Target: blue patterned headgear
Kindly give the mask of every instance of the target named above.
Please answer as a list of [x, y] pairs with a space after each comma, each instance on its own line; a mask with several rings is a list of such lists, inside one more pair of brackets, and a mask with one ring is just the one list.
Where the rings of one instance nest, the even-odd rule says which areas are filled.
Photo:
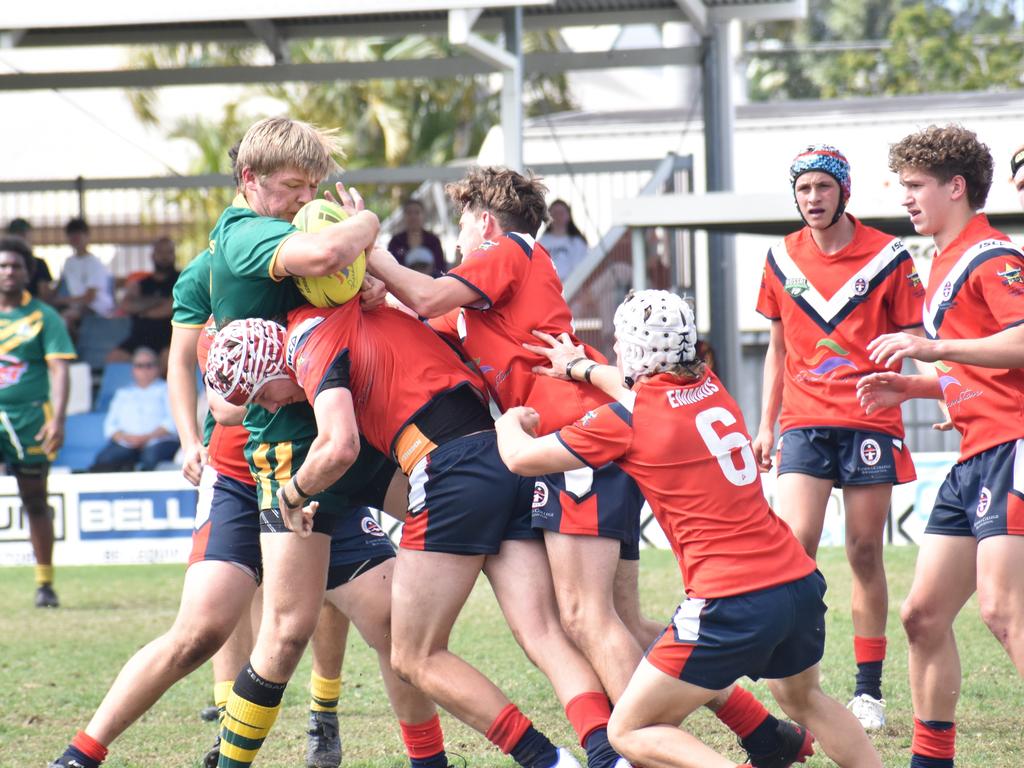
[[843, 154], [834, 146], [823, 144], [815, 144], [807, 147], [804, 151], [797, 155], [790, 167], [790, 182], [794, 188], [798, 178], [805, 173], [816, 171], [825, 173], [833, 177], [840, 186], [841, 194], [841, 200], [831, 224], [835, 224], [843, 214], [851, 193], [851, 180], [849, 163]]

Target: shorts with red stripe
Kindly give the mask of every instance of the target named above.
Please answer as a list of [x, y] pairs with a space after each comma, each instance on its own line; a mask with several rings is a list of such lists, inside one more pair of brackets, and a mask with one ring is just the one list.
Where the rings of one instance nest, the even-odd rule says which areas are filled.
[[438, 446], [417, 463], [409, 475], [409, 509], [399, 548], [466, 555], [497, 554], [504, 540], [540, 539], [540, 535], [531, 527], [530, 510], [534, 481], [511, 473], [499, 457], [495, 431], [484, 431], [457, 438]]
[[953, 466], [938, 492], [925, 532], [931, 534], [958, 536], [973, 536], [979, 541], [990, 536], [1005, 535], [1024, 535], [1024, 438], [995, 446]]
[[535, 528], [573, 535], [594, 536], [617, 539], [621, 542], [620, 558], [630, 560], [639, 560], [640, 516], [644, 499], [637, 483], [613, 462], [594, 470], [588, 467], [547, 475], [536, 479], [533, 497], [532, 523]]
[[260, 581], [262, 570], [260, 543], [260, 514], [256, 487], [220, 473], [208, 465], [204, 467], [199, 488], [189, 564], [204, 561], [223, 561], [237, 564]]
[[879, 432], [830, 427], [792, 428], [781, 435], [777, 460], [778, 474], [797, 473], [834, 481], [835, 487], [907, 483], [916, 480], [916, 472], [910, 451], [902, 439]]
[[646, 651], [647, 661], [666, 674], [697, 686], [713, 690], [723, 689], [742, 677], [778, 679], [795, 675], [819, 662], [823, 655], [825, 639], [825, 580], [820, 572], [814, 571], [803, 578], [770, 588], [728, 597], [711, 599], [687, 598], [678, 608], [671, 623]]

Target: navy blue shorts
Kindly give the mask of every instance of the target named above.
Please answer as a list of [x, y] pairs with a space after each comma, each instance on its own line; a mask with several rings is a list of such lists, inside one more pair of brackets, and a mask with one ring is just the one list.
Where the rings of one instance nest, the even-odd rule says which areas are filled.
[[348, 582], [379, 564], [395, 556], [395, 550], [386, 534], [374, 518], [370, 509], [365, 507], [360, 507], [338, 517], [331, 540], [330, 563], [326, 588], [329, 590]]
[[262, 570], [260, 543], [260, 516], [256, 487], [219, 473], [208, 466], [204, 468], [199, 488], [189, 564], [202, 561], [224, 561], [238, 564], [251, 573], [259, 583]]
[[835, 487], [883, 484], [902, 484], [916, 480], [916, 475], [910, 451], [901, 439], [883, 433], [830, 427], [788, 429], [781, 437], [777, 460], [778, 474], [797, 473], [834, 481]]
[[609, 463], [596, 470], [586, 467], [536, 478], [533, 496], [532, 524], [535, 528], [573, 535], [613, 538], [621, 542], [620, 556], [624, 559], [639, 560], [640, 514], [645, 501], [637, 483], [614, 463]]
[[956, 536], [973, 536], [978, 540], [997, 535], [1024, 535], [1024, 438], [998, 445], [953, 466], [939, 490], [925, 530], [926, 533]]
[[742, 677], [778, 679], [798, 674], [819, 662], [823, 655], [825, 640], [825, 578], [816, 571], [803, 578], [774, 587], [729, 597], [712, 599], [688, 598], [679, 606], [670, 624], [648, 649], [644, 657], [663, 673], [700, 687], [715, 690], [723, 689]]
[[498, 553], [504, 540], [540, 539], [541, 534], [532, 529], [530, 517], [534, 480], [510, 473], [498, 454], [495, 431], [485, 431], [457, 438], [438, 447], [418, 462], [410, 474], [409, 507], [399, 547], [407, 549], [469, 555]]

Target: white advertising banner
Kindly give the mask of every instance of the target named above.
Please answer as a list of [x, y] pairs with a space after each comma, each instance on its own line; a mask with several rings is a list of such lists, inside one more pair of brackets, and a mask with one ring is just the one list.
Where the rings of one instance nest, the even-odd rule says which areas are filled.
[[[197, 491], [177, 472], [138, 472], [113, 474], [51, 474], [49, 481], [49, 503], [53, 510], [56, 542], [54, 560], [56, 565], [151, 563], [185, 563], [188, 557], [196, 511]], [[887, 544], [903, 545], [919, 542], [937, 491], [957, 456], [953, 453], [922, 453], [914, 455], [918, 481], [894, 488], [886, 535]], [[34, 562], [30, 544], [28, 522], [23, 513], [14, 477], [0, 477], [0, 565], [30, 565]], [[828, 502], [821, 546], [844, 544], [845, 513], [841, 490], [835, 488]], [[641, 528], [642, 546], [665, 548], [669, 545], [657, 523], [645, 507]], [[396, 545], [401, 535], [401, 524], [386, 516], [380, 522]], [[775, 505], [775, 472], [761, 475], [766, 496]]]

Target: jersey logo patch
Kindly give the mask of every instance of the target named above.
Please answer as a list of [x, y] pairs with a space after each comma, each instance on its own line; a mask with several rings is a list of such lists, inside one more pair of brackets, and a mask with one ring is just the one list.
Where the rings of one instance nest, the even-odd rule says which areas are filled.
[[855, 295], [860, 296], [866, 295], [868, 291], [868, 282], [863, 277], [859, 277], [855, 280], [853, 288]]
[[485, 251], [495, 247], [499, 244], [495, 241], [489, 240], [484, 240], [476, 250], [479, 251]]
[[848, 358], [850, 352], [833, 340], [828, 338], [822, 338], [815, 344], [815, 348], [819, 350], [807, 363], [815, 367], [802, 371], [797, 377], [805, 378], [809, 376], [822, 377], [844, 367], [849, 367], [856, 371], [858, 367]]
[[597, 412], [593, 410], [586, 412], [580, 419], [579, 422], [579, 426], [586, 427], [593, 419], [597, 417]]
[[1004, 262], [1004, 271], [996, 273], [1003, 281], [1004, 285], [1008, 287], [1017, 284], [1024, 284], [1024, 277], [1020, 268], [1014, 267]]
[[810, 287], [808, 282], [805, 278], [799, 277], [791, 277], [786, 279], [784, 289], [787, 293], [795, 298], [806, 292]]
[[361, 526], [364, 533], [377, 537], [383, 537], [386, 535], [382, 528], [374, 519], [367, 517], [362, 520]]
[[868, 466], [874, 466], [881, 460], [881, 450], [879, 445], [874, 439], [865, 439], [862, 443], [860, 449], [860, 457], [864, 464]]
[[909, 281], [914, 289], [921, 288], [921, 280], [917, 270], [909, 272], [906, 276]]
[[28, 368], [28, 364], [12, 356], [6, 355], [0, 355], [0, 389], [4, 389], [16, 385], [22, 378]]
[[989, 510], [991, 502], [991, 492], [987, 487], [983, 487], [981, 490], [976, 510], [977, 517], [983, 517]]
[[549, 493], [547, 485], [541, 481], [535, 481], [532, 503], [532, 508], [534, 510], [543, 508], [548, 502]]

